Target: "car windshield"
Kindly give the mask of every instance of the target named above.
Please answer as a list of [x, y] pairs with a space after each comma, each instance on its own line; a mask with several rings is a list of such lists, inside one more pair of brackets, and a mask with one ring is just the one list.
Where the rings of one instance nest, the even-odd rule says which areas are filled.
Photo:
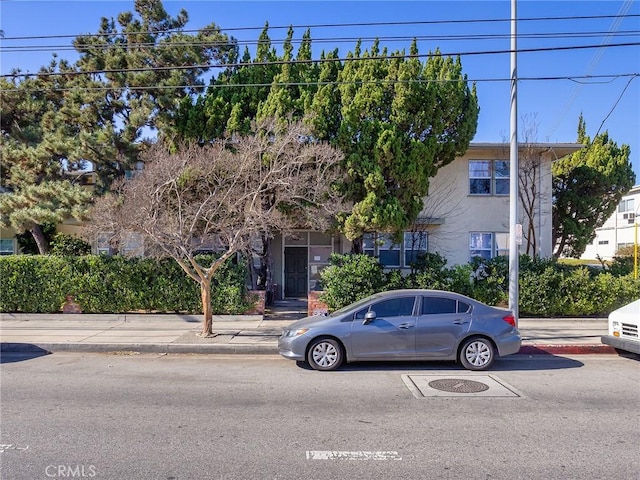
[[357, 301], [330, 313], [329, 316], [333, 317], [341, 315], [349, 311], [358, 309], [365, 304], [371, 301], [376, 296], [374, 295]]

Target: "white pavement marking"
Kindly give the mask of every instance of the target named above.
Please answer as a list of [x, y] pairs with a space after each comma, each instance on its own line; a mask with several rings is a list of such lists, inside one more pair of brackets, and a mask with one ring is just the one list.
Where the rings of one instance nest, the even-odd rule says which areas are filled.
[[307, 460], [381, 460], [402, 460], [402, 458], [397, 451], [307, 451], [306, 456]]

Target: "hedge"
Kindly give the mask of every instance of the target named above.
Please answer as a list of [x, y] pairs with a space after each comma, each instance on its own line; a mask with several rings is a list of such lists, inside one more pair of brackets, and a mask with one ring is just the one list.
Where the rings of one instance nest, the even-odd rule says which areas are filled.
[[[69, 256], [16, 255], [0, 257], [0, 280], [1, 284], [0, 311], [5, 312], [52, 313], [60, 311], [68, 295], [72, 295], [84, 313], [105, 313], [148, 312], [201, 314], [202, 310], [199, 285], [185, 273], [173, 259], [134, 258], [101, 255]], [[245, 266], [227, 262], [217, 273], [212, 282], [212, 307], [214, 314], [235, 314], [244, 312], [251, 306], [247, 300], [245, 283], [246, 271]]]
[[[366, 255], [333, 255], [330, 259], [330, 265], [321, 272], [324, 292], [321, 298], [333, 311], [370, 294], [381, 291], [404, 288], [422, 288], [446, 290], [463, 294], [490, 305], [506, 306], [508, 301], [508, 257], [497, 257], [489, 261], [476, 259], [468, 264], [447, 268], [445, 259], [437, 254], [429, 253], [414, 264], [411, 272], [407, 274], [396, 269], [385, 272], [376, 259]], [[552, 259], [533, 259], [524, 255], [520, 258], [519, 296], [519, 316], [559, 317], [566, 316], [606, 316], [612, 311], [640, 297], [640, 280], [636, 279], [629, 273], [618, 275], [611, 271], [580, 266], [573, 267], [562, 264]]]

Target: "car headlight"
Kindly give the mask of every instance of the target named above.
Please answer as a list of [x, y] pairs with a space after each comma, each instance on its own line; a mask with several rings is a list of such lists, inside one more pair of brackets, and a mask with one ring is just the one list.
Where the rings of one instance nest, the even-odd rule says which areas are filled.
[[295, 329], [289, 330], [287, 329], [283, 330], [283, 334], [281, 335], [284, 337], [296, 337], [301, 335], [307, 332], [309, 329], [304, 328], [302, 329]]

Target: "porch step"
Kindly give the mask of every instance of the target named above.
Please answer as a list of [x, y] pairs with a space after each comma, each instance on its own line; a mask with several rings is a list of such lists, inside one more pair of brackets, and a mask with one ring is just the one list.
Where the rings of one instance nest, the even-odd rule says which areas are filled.
[[308, 314], [307, 299], [290, 298], [292, 299], [275, 300], [272, 305], [268, 305], [265, 309], [264, 320], [290, 320], [292, 321], [306, 317]]

